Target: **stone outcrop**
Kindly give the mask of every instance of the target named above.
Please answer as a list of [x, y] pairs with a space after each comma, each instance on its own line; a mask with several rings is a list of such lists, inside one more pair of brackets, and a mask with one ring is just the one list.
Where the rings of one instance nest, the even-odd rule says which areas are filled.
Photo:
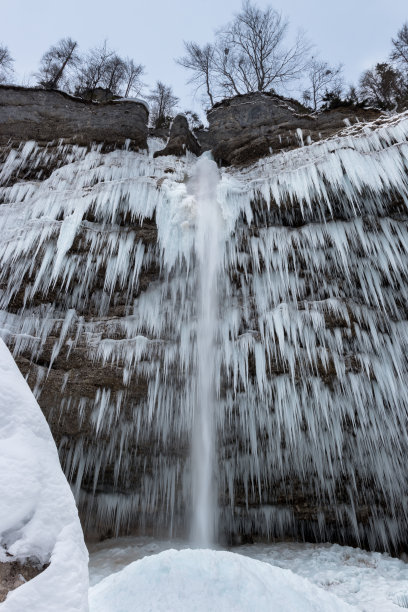
[[211, 149], [215, 160], [222, 165], [241, 165], [250, 163], [269, 154], [300, 147], [328, 137], [342, 129], [349, 123], [358, 120], [371, 121], [377, 118], [380, 113], [374, 110], [369, 110], [346, 108], [311, 114], [301, 105], [293, 100], [287, 100], [272, 94], [258, 92], [250, 94], [236, 96], [218, 103], [207, 113], [209, 125], [208, 129], [195, 132], [203, 150]]
[[83, 100], [60, 91], [48, 91], [37, 88], [28, 88], [13, 86], [0, 86], [0, 146], [10, 141], [16, 143], [32, 140], [44, 144], [62, 139], [67, 143], [88, 146], [92, 143], [103, 143], [107, 149], [128, 145], [132, 150], [146, 149], [148, 112], [147, 107], [141, 102], [125, 100], [111, 101], [103, 104]]
[[222, 165], [245, 165], [270, 154], [303, 146], [331, 136], [351, 122], [362, 121], [372, 121], [379, 117], [379, 112], [375, 110], [343, 108], [311, 114], [298, 102], [267, 93], [256, 93], [237, 96], [219, 102], [207, 113], [209, 125], [208, 129], [191, 132], [185, 115], [177, 115], [171, 126], [170, 133], [166, 129], [148, 130], [148, 109], [142, 102], [125, 100], [110, 100], [103, 102], [94, 102], [74, 97], [64, 92], [13, 86], [0, 86], [0, 146], [11, 142], [15, 144], [32, 140], [40, 144], [45, 144], [63, 139], [65, 143], [88, 146], [92, 143], [103, 143], [105, 151], [126, 145], [133, 150], [146, 148], [148, 135], [168, 140], [165, 148], [155, 153], [155, 157], [171, 155], [184, 156], [187, 150], [197, 155], [204, 151], [211, 150], [216, 161]]
[[187, 150], [198, 156], [201, 151], [200, 146], [194, 134], [190, 131], [187, 119], [184, 115], [177, 115], [172, 123], [170, 131], [169, 139], [164, 149], [155, 152], [154, 157], [173, 155], [180, 156], [186, 155]]
[[0, 604], [5, 601], [8, 593], [13, 590], [19, 587], [28, 581], [36, 577], [48, 567], [48, 565], [43, 566], [38, 564], [29, 562], [23, 563], [12, 561], [10, 562], [0, 562]]

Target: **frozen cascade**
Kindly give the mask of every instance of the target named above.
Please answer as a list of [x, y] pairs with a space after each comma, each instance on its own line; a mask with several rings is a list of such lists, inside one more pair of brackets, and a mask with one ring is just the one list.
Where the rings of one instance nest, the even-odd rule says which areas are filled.
[[[224, 233], [218, 285], [220, 304], [213, 361], [215, 394], [214, 401], [219, 531], [233, 536], [242, 534], [352, 543], [391, 550], [407, 544], [408, 489], [406, 463], [407, 449], [408, 243], [407, 224], [408, 115], [403, 113], [374, 123], [349, 126], [337, 137], [265, 158], [246, 169], [223, 169], [216, 189]], [[175, 534], [184, 532], [192, 503], [190, 447], [196, 389], [198, 259], [195, 252], [196, 202], [188, 187], [197, 158], [152, 158], [150, 154], [119, 150], [108, 153], [63, 145], [44, 147], [31, 143], [12, 150], [0, 168], [0, 335], [10, 347], [46, 415], [56, 440], [65, 472], [73, 485], [86, 531], [103, 534], [150, 531], [154, 525]]]
[[192, 535], [193, 541], [203, 547], [208, 547], [213, 543], [216, 532], [216, 518], [215, 507], [217, 498], [214, 460], [215, 446], [214, 407], [220, 390], [216, 388], [216, 350], [218, 313], [219, 309], [218, 298], [218, 274], [220, 267], [222, 233], [221, 228], [222, 219], [217, 198], [217, 185], [220, 178], [216, 162], [204, 156], [198, 161], [193, 178], [197, 209], [197, 226], [196, 247], [199, 284], [199, 294], [197, 314], [197, 367], [196, 400], [193, 429], [192, 452], [193, 516]]

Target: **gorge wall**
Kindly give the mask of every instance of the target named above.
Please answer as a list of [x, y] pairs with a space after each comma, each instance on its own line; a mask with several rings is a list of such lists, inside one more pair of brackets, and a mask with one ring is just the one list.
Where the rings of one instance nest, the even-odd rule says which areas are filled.
[[[179, 127], [173, 134], [182, 157], [158, 155], [173, 143], [151, 139], [147, 151], [114, 150], [103, 153], [100, 147], [67, 142], [48, 146], [40, 142], [4, 143], [0, 180], [0, 331], [40, 403], [57, 443], [65, 472], [72, 482], [87, 535], [154, 531], [185, 534], [191, 503], [190, 447], [196, 370], [197, 314], [197, 270], [194, 244], [198, 204], [189, 185], [197, 157], [190, 151], [197, 139], [201, 150], [210, 149], [224, 165], [216, 193], [222, 216], [223, 247], [218, 286], [221, 307], [217, 319], [217, 398], [216, 403], [220, 528], [225, 539], [280, 537], [343, 542], [396, 551], [407, 546], [407, 338], [408, 241], [407, 220], [408, 115], [381, 117], [369, 110], [364, 124], [342, 111], [310, 118], [302, 116], [287, 101], [259, 94], [222, 103], [209, 113], [209, 128], [182, 144]], [[6, 123], [0, 104], [0, 133]]]

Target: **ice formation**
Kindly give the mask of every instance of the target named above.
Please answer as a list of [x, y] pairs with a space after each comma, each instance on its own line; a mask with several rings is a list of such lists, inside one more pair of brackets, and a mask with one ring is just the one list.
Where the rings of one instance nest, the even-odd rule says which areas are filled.
[[[407, 382], [407, 217], [408, 115], [403, 114], [371, 124], [347, 127], [338, 137], [266, 158], [246, 170], [223, 169], [216, 190], [220, 213], [219, 308], [215, 323], [214, 380], [220, 530], [229, 533], [256, 533], [264, 537], [285, 536], [352, 542], [389, 549], [406, 542], [408, 500], [406, 467], [408, 387]], [[11, 151], [0, 172], [0, 332], [15, 356], [29, 361], [36, 378], [35, 391], [40, 404], [54, 360], [81, 352], [101, 371], [111, 367], [123, 373], [122, 389], [113, 391], [103, 380], [94, 395], [72, 396], [69, 370], [61, 384], [64, 400], [55, 410], [56, 420], [67, 414], [88, 425], [85, 434], [60, 440], [60, 456], [88, 526], [103, 526], [117, 532], [149, 526], [151, 520], [174, 533], [185, 527], [191, 507], [191, 465], [189, 454], [196, 393], [198, 324], [197, 200], [188, 188], [197, 159], [152, 158], [151, 154], [117, 150], [111, 153], [59, 146], [56, 157], [65, 162], [41, 182], [24, 178], [23, 168], [47, 167], [54, 153], [30, 143]], [[157, 239], [148, 241], [142, 236], [146, 222], [157, 227]], [[41, 359], [44, 348], [53, 346], [46, 364]], [[146, 392], [134, 395], [142, 380]], [[149, 285], [139, 284], [149, 271]]]
[[1, 383], [0, 406], [0, 563], [15, 562], [48, 565], [39, 575], [10, 592], [1, 607], [3, 612], [21, 612], [26, 609], [32, 612], [86, 612], [88, 608], [88, 556], [74, 499], [60, 466], [57, 450], [50, 431], [42, 412], [3, 341], [0, 338], [0, 379]]

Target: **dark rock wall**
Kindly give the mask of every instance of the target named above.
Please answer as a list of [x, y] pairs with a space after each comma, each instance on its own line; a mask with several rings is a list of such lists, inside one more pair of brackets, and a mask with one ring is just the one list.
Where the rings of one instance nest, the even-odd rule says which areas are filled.
[[10, 140], [17, 143], [23, 141], [34, 140], [40, 143], [45, 143], [62, 139], [66, 142], [86, 146], [93, 142], [102, 143], [107, 147], [122, 146], [129, 140], [129, 147], [133, 149], [146, 148], [148, 111], [143, 103], [128, 101], [113, 101], [102, 104], [84, 101], [59, 91], [47, 91], [40, 89], [9, 86], [0, 86], [0, 144], [5, 144]]
[[215, 160], [224, 165], [238, 165], [247, 164], [267, 155], [284, 150], [288, 150], [312, 143], [332, 135], [343, 128], [351, 121], [371, 121], [379, 117], [379, 112], [374, 110], [364, 110], [342, 109], [324, 112], [314, 115], [308, 114], [304, 107], [292, 100], [288, 101], [274, 95], [259, 92], [235, 97], [216, 104], [207, 114], [209, 125], [208, 130], [197, 131], [196, 135], [203, 150], [211, 149]]

